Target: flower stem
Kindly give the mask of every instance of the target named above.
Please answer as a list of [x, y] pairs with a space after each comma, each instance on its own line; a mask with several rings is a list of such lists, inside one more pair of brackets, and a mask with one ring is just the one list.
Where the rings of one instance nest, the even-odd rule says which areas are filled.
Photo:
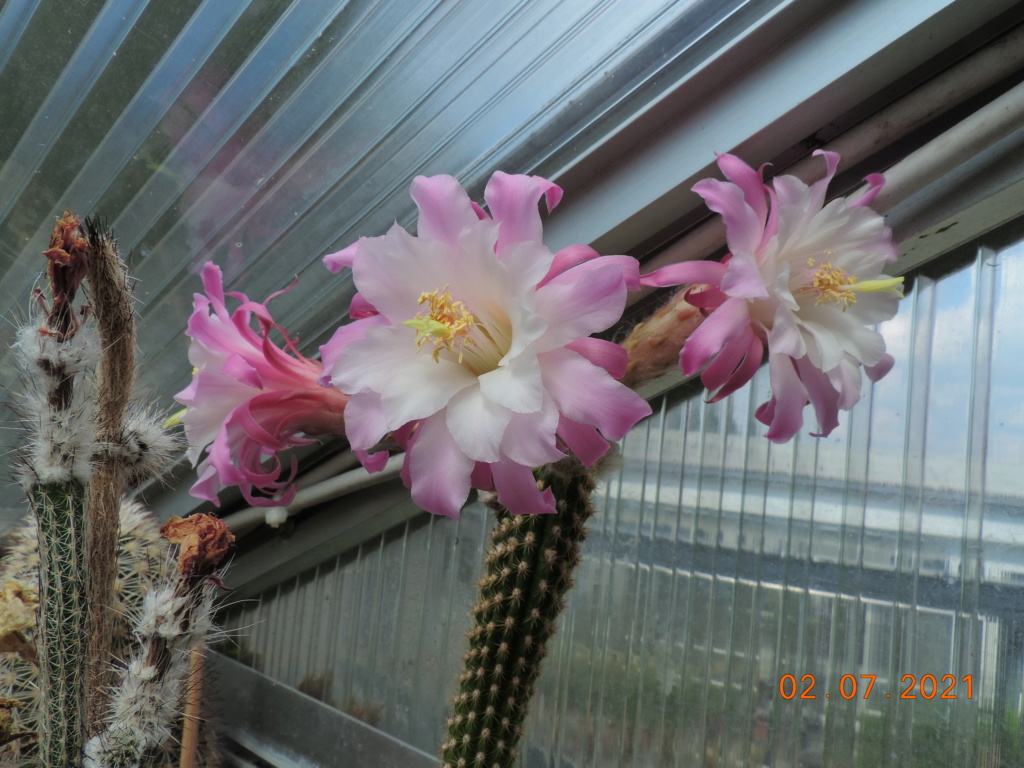
[[469, 648], [464, 657], [465, 666], [447, 725], [447, 736], [441, 751], [445, 767], [479, 766], [510, 768], [518, 758], [517, 745], [523, 733], [523, 723], [550, 637], [554, 636], [556, 619], [565, 606], [563, 595], [573, 586], [572, 572], [580, 560], [579, 547], [586, 535], [585, 523], [594, 512], [589, 496], [595, 485], [591, 473], [574, 458], [540, 469], [541, 482], [551, 487], [556, 500], [556, 515], [514, 515], [495, 501], [489, 503], [498, 520], [485, 561], [485, 576], [479, 581], [479, 600], [474, 609], [475, 624], [468, 634]]

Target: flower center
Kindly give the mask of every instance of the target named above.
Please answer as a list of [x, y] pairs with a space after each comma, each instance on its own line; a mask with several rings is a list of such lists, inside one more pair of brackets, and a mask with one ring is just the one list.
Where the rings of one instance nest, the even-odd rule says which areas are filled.
[[440, 353], [445, 350], [455, 353], [458, 346], [458, 362], [462, 364], [466, 343], [475, 343], [469, 336], [473, 328], [477, 326], [477, 320], [461, 301], [453, 300], [446, 284], [444, 288], [430, 292], [422, 292], [417, 303], [430, 305], [428, 311], [419, 313], [415, 318], [404, 321], [404, 325], [408, 326], [416, 330], [416, 341], [418, 350], [422, 350], [425, 343], [429, 342], [435, 347], [431, 357], [438, 363]]
[[843, 270], [833, 266], [831, 262], [823, 262], [815, 269], [815, 262], [814, 258], [809, 258], [807, 263], [809, 268], [814, 270], [811, 286], [818, 296], [815, 305], [820, 305], [827, 301], [839, 304], [845, 309], [857, 301], [852, 286], [857, 284], [857, 279], [851, 276]]
[[[797, 293], [809, 293], [816, 294], [815, 306], [819, 306], [827, 302], [835, 303], [845, 310], [857, 301], [857, 293], [886, 291], [902, 295], [902, 277], [873, 280], [859, 280], [842, 269], [834, 266], [830, 261], [816, 262], [814, 258], [808, 258], [807, 263], [810, 279]], [[832, 251], [825, 251], [825, 255], [830, 255]]]

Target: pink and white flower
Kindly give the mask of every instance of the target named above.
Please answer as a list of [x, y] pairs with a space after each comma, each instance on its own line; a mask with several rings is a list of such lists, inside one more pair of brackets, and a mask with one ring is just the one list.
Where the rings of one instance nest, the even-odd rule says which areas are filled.
[[[225, 486], [238, 485], [249, 504], [261, 506], [287, 506], [294, 496], [295, 460], [287, 477], [278, 453], [287, 448], [312, 442], [309, 436], [344, 433], [344, 413], [348, 398], [335, 389], [317, 384], [323, 370], [318, 362], [302, 357], [287, 334], [273, 320], [265, 304], [251, 301], [242, 293], [228, 293], [242, 303], [230, 313], [226, 307], [221, 270], [210, 262], [201, 271], [205, 293], [194, 295], [194, 310], [185, 333], [192, 338], [188, 356], [195, 369], [191, 384], [174, 397], [187, 408], [183, 417], [191, 462], [199, 465], [199, 478], [190, 493], [219, 505], [216, 493]], [[281, 332], [285, 340], [283, 350], [269, 338], [272, 328]], [[255, 317], [258, 331], [251, 326]], [[199, 462], [204, 448], [207, 455]]]
[[[353, 317], [322, 350], [326, 378], [350, 397], [345, 421], [353, 448], [371, 450], [389, 431], [407, 450], [402, 476], [417, 504], [429, 511], [456, 517], [471, 487], [496, 491], [501, 502], [516, 513], [553, 512], [553, 495], [539, 491], [531, 468], [561, 459], [569, 448], [589, 465], [651, 410], [644, 400], [615, 380], [625, 371], [626, 354], [619, 345], [587, 337], [610, 327], [621, 316], [628, 287], [638, 287], [638, 265], [630, 256], [601, 257], [587, 246], [571, 246], [554, 255], [544, 246], [538, 204], [544, 196], [550, 209], [561, 199], [561, 189], [542, 178], [498, 173], [491, 178], [484, 193], [489, 213], [472, 203], [457, 181], [449, 176], [416, 177], [410, 192], [419, 210], [418, 237], [396, 225], [383, 237], [365, 238], [324, 260], [332, 272], [351, 267], [358, 292], [350, 311]], [[364, 465], [380, 464], [375, 453]]]
[[765, 437], [780, 443], [790, 439], [802, 427], [804, 406], [812, 404], [818, 423], [817, 437], [828, 435], [838, 424], [838, 410], [849, 410], [860, 398], [861, 368], [873, 382], [886, 374], [894, 363], [874, 325], [893, 317], [902, 294], [902, 279], [883, 275], [884, 267], [899, 255], [881, 216], [867, 207], [881, 189], [885, 179], [877, 174], [867, 177], [868, 190], [856, 200], [836, 199], [824, 205], [825, 193], [840, 160], [837, 153], [818, 151], [828, 166], [825, 178], [809, 186], [793, 176], [775, 176], [772, 187], [765, 186], [760, 173], [732, 155], [720, 155], [717, 163], [728, 181], [705, 179], [693, 187], [724, 220], [730, 253], [721, 263], [702, 261], [675, 264], [641, 277], [642, 284], [656, 286], [695, 284], [686, 299], [710, 314], [684, 344], [679, 361], [686, 376], [699, 372], [715, 402], [748, 383], [761, 363], [767, 345], [772, 398], [757, 410], [756, 417], [770, 427]]

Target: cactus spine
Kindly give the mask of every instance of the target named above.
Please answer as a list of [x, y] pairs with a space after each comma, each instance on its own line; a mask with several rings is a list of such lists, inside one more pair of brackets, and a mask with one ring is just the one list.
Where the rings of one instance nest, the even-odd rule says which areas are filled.
[[555, 620], [564, 607], [563, 595], [573, 586], [572, 572], [580, 560], [579, 547], [586, 535], [585, 523], [594, 512], [589, 499], [594, 486], [593, 475], [573, 457], [539, 470], [540, 482], [551, 487], [556, 500], [556, 515], [515, 515], [492, 499], [487, 502], [498, 518], [485, 559], [485, 576], [478, 582], [479, 600], [474, 609], [475, 624], [468, 634], [469, 649], [464, 656], [465, 663], [442, 751], [444, 765], [451, 768], [510, 768], [518, 758], [517, 746], [542, 660], [547, 652], [547, 642], [555, 633]]

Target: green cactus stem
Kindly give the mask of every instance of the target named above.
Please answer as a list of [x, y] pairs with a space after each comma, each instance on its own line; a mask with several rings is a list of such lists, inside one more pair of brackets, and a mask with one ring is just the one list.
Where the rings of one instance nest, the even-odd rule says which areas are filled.
[[469, 647], [442, 749], [444, 765], [451, 768], [511, 768], [518, 758], [517, 746], [523, 734], [523, 724], [549, 639], [555, 634], [555, 621], [565, 605], [563, 597], [573, 584], [572, 572], [580, 560], [579, 547], [586, 535], [585, 523], [594, 512], [589, 498], [594, 486], [593, 475], [574, 457], [538, 470], [540, 483], [553, 489], [557, 512], [553, 515], [515, 515], [492, 499], [487, 502], [498, 518], [485, 559], [485, 576], [478, 582], [479, 599], [474, 611], [475, 624], [468, 634]]
[[77, 768], [81, 763], [85, 732], [85, 700], [86, 670], [84, 649], [88, 638], [85, 521], [84, 510], [86, 489], [74, 480], [60, 484], [44, 484], [33, 487], [30, 500], [38, 520], [38, 527], [41, 579], [39, 638], [41, 645], [39, 656], [41, 688], [45, 727], [41, 735], [39, 752], [41, 764], [47, 768]]

